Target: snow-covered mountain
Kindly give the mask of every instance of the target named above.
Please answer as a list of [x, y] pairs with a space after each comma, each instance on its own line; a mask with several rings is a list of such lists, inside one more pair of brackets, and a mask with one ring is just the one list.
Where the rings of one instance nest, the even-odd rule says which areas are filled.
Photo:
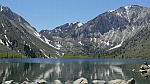
[[[1, 48], [0, 51], [3, 52], [10, 52], [8, 53], [16, 52], [26, 56], [35, 57], [45, 57], [49, 58], [51, 56], [56, 56], [56, 53], [59, 53], [59, 48], [56, 47], [51, 44], [52, 43], [51, 39], [48, 39], [44, 36], [38, 33], [38, 31], [33, 27], [23, 18], [17, 14], [13, 12], [12, 12], [10, 8], [6, 7], [0, 5], [0, 10], [1, 8], [0, 15], [0, 44]], [[3, 49], [4, 48], [6, 49]]]
[[[148, 8], [136, 5], [121, 7], [116, 10], [114, 10], [108, 11], [99, 15], [93, 19], [84, 24], [80, 22], [71, 23], [67, 23], [52, 30], [44, 30], [40, 31], [40, 33], [33, 27], [23, 18], [17, 14], [11, 11], [11, 9], [0, 5], [0, 52], [9, 53], [19, 53], [25, 56], [36, 57], [45, 57], [50, 58], [48, 57], [63, 56], [61, 55], [72, 53], [76, 55], [81, 55], [100, 56], [104, 55], [115, 56], [124, 56], [131, 55], [138, 56], [136, 55], [146, 56], [150, 55], [150, 54], [148, 50], [150, 49], [146, 46], [150, 45], [149, 33], [150, 29], [150, 8]], [[143, 52], [142, 54], [140, 53]]]
[[99, 15], [93, 19], [89, 21], [81, 26], [77, 26], [77, 24], [72, 24], [74, 23], [68, 24], [68, 23], [62, 26], [56, 28], [52, 30], [43, 30], [39, 33], [49, 36], [51, 36], [56, 39], [54, 40], [57, 42], [61, 45], [61, 50], [66, 51], [66, 53], [73, 53], [79, 55], [99, 55], [104, 54], [108, 51], [110, 51], [116, 49], [120, 47], [127, 41], [137, 34], [144, 28], [146, 27], [149, 28], [150, 18], [150, 8], [148, 8], [136, 5], [131, 5], [133, 6], [129, 6], [121, 7], [116, 10], [111, 10]]

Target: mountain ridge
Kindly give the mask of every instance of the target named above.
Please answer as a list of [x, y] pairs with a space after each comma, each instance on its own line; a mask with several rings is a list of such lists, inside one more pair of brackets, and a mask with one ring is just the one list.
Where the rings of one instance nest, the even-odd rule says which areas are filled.
[[[78, 56], [83, 55], [91, 56], [95, 56], [102, 57], [100, 56], [113, 57], [128, 57], [129, 55], [138, 56], [139, 51], [142, 52], [143, 47], [139, 47], [138, 48], [137, 52], [134, 52], [136, 47], [135, 46], [131, 47], [129, 46], [133, 45], [137, 45], [138, 46], [138, 44], [143, 45], [145, 45], [140, 42], [135, 42], [131, 40], [134, 39], [138, 39], [138, 41], [142, 40], [144, 38], [148, 39], [143, 41], [144, 44], [145, 42], [148, 46], [150, 44], [149, 39], [150, 8], [148, 8], [136, 5], [121, 7], [115, 10], [108, 11], [98, 15], [98, 16], [93, 19], [90, 20], [86, 23], [77, 22], [73, 23], [67, 23], [63, 25], [57, 27], [52, 30], [42, 30], [39, 32], [27, 22], [24, 18], [13, 12], [12, 12], [10, 8], [6, 7], [0, 5], [0, 10], [1, 8], [0, 15], [0, 46], [8, 50], [6, 50], [0, 49], [0, 51], [7, 52], [19, 53], [25, 56], [34, 58], [37, 57], [55, 58], [59, 56], [62, 56], [66, 54], [70, 54], [70, 53]], [[144, 55], [148, 57], [150, 53], [146, 52], [142, 54], [139, 54], [144, 57]], [[132, 54], [130, 51], [131, 49], [133, 52]], [[143, 35], [143, 38], [139, 37]], [[144, 47], [145, 48], [148, 50], [148, 48]]]
[[[149, 21], [149, 19], [150, 9], [148, 8], [136, 5], [133, 5], [129, 6], [121, 7], [117, 9], [112, 11], [108, 11], [99, 15], [93, 19], [84, 24], [80, 27], [75, 28], [71, 28], [73, 29], [68, 31], [70, 32], [65, 32], [66, 37], [62, 37], [56, 34], [54, 38], [58, 40], [62, 43], [62, 50], [64, 47], [64, 50], [69, 50], [67, 51], [73, 53], [77, 55], [83, 54], [81, 55], [98, 55], [104, 52], [105, 52], [121, 47], [126, 40], [130, 39], [148, 25]], [[51, 32], [46, 32], [50, 34], [49, 35], [53, 36], [52, 33], [54, 33], [52, 29]], [[42, 33], [41, 31], [40, 33]], [[68, 42], [69, 40], [69, 44]], [[82, 54], [81, 52], [82, 50]], [[58, 38], [60, 39], [57, 39]], [[71, 48], [68, 48], [69, 47]]]

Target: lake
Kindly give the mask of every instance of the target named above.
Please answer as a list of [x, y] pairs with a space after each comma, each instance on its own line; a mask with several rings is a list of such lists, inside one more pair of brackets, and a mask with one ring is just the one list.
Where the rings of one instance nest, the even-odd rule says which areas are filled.
[[[136, 84], [150, 84], [150, 78], [148, 77], [144, 77], [138, 72], [140, 68], [140, 65], [143, 64], [144, 61], [146, 61], [150, 63], [150, 59], [45, 59], [35, 58], [31, 59], [26, 58], [24, 59], [0, 59], [0, 80], [1, 82], [5, 80], [13, 80], [18, 82], [21, 83], [27, 78], [32, 81], [37, 81], [40, 79], [44, 79], [50, 83], [54, 80], [57, 79], [61, 80], [63, 83], [63, 84], [68, 80], [73, 80], [73, 81], [81, 77], [84, 77], [88, 79], [89, 84], [92, 84], [92, 81], [96, 79], [100, 80], [104, 80], [107, 82], [114, 79], [122, 79], [126, 81], [129, 79], [134, 78], [136, 82]], [[131, 70], [135, 69], [135, 71], [133, 71]]]

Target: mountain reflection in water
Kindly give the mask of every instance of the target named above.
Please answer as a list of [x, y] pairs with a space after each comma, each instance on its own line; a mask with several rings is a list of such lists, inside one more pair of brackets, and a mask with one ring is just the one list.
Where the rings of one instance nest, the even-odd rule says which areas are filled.
[[[84, 77], [88, 79], [89, 83], [90, 84], [91, 84], [92, 80], [97, 79], [101, 80], [105, 80], [107, 82], [111, 80], [118, 79], [122, 79], [126, 81], [131, 78], [133, 78], [136, 80], [137, 84], [149, 84], [150, 81], [148, 77], [146, 79], [143, 77], [141, 75], [138, 71], [143, 60], [139, 61], [133, 60], [135, 61], [129, 60], [114, 60], [112, 59], [103, 61], [102, 59], [98, 60], [81, 59], [77, 60], [68, 59], [68, 60], [61, 59], [54, 61], [49, 60], [49, 62], [44, 62], [34, 63], [34, 59], [33, 58], [32, 63], [30, 62], [1, 62], [0, 65], [0, 80], [1, 82], [7, 80], [13, 80], [21, 83], [22, 82], [27, 78], [32, 81], [37, 81], [41, 79], [45, 79], [46, 80], [50, 83], [54, 80], [57, 79], [61, 80], [63, 83], [67, 81], [68, 80], [75, 80], [81, 77]], [[137, 70], [134, 72], [131, 70], [133, 69]]]

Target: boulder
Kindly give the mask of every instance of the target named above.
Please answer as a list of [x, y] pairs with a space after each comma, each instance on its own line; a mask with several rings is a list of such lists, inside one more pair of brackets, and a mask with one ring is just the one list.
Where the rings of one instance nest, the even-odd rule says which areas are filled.
[[49, 82], [45, 81], [47, 80], [41, 79], [36, 83], [39, 84], [47, 84]]
[[135, 80], [132, 78], [125, 83], [127, 84], [135, 84]]
[[141, 70], [146, 70], [150, 68], [149, 65], [143, 65], [145, 64], [141, 65], [140, 69], [141, 67]]
[[105, 84], [107, 82], [103, 80], [93, 80], [92, 83], [95, 84]]
[[109, 84], [126, 84], [124, 80], [120, 79], [115, 79], [117, 80], [112, 80], [107, 83]]
[[60, 80], [55, 80], [50, 84], [62, 84]]
[[144, 70], [138, 70], [142, 73], [150, 73], [150, 69], [146, 69]]
[[13, 80], [8, 80], [10, 81], [3, 81], [5, 82], [1, 84], [13, 84]]
[[29, 82], [27, 81], [23, 81], [23, 83], [21, 84], [29, 84]]
[[82, 77], [83, 78], [80, 78], [76, 80], [75, 80], [73, 84], [88, 84], [88, 80], [87, 79]]

